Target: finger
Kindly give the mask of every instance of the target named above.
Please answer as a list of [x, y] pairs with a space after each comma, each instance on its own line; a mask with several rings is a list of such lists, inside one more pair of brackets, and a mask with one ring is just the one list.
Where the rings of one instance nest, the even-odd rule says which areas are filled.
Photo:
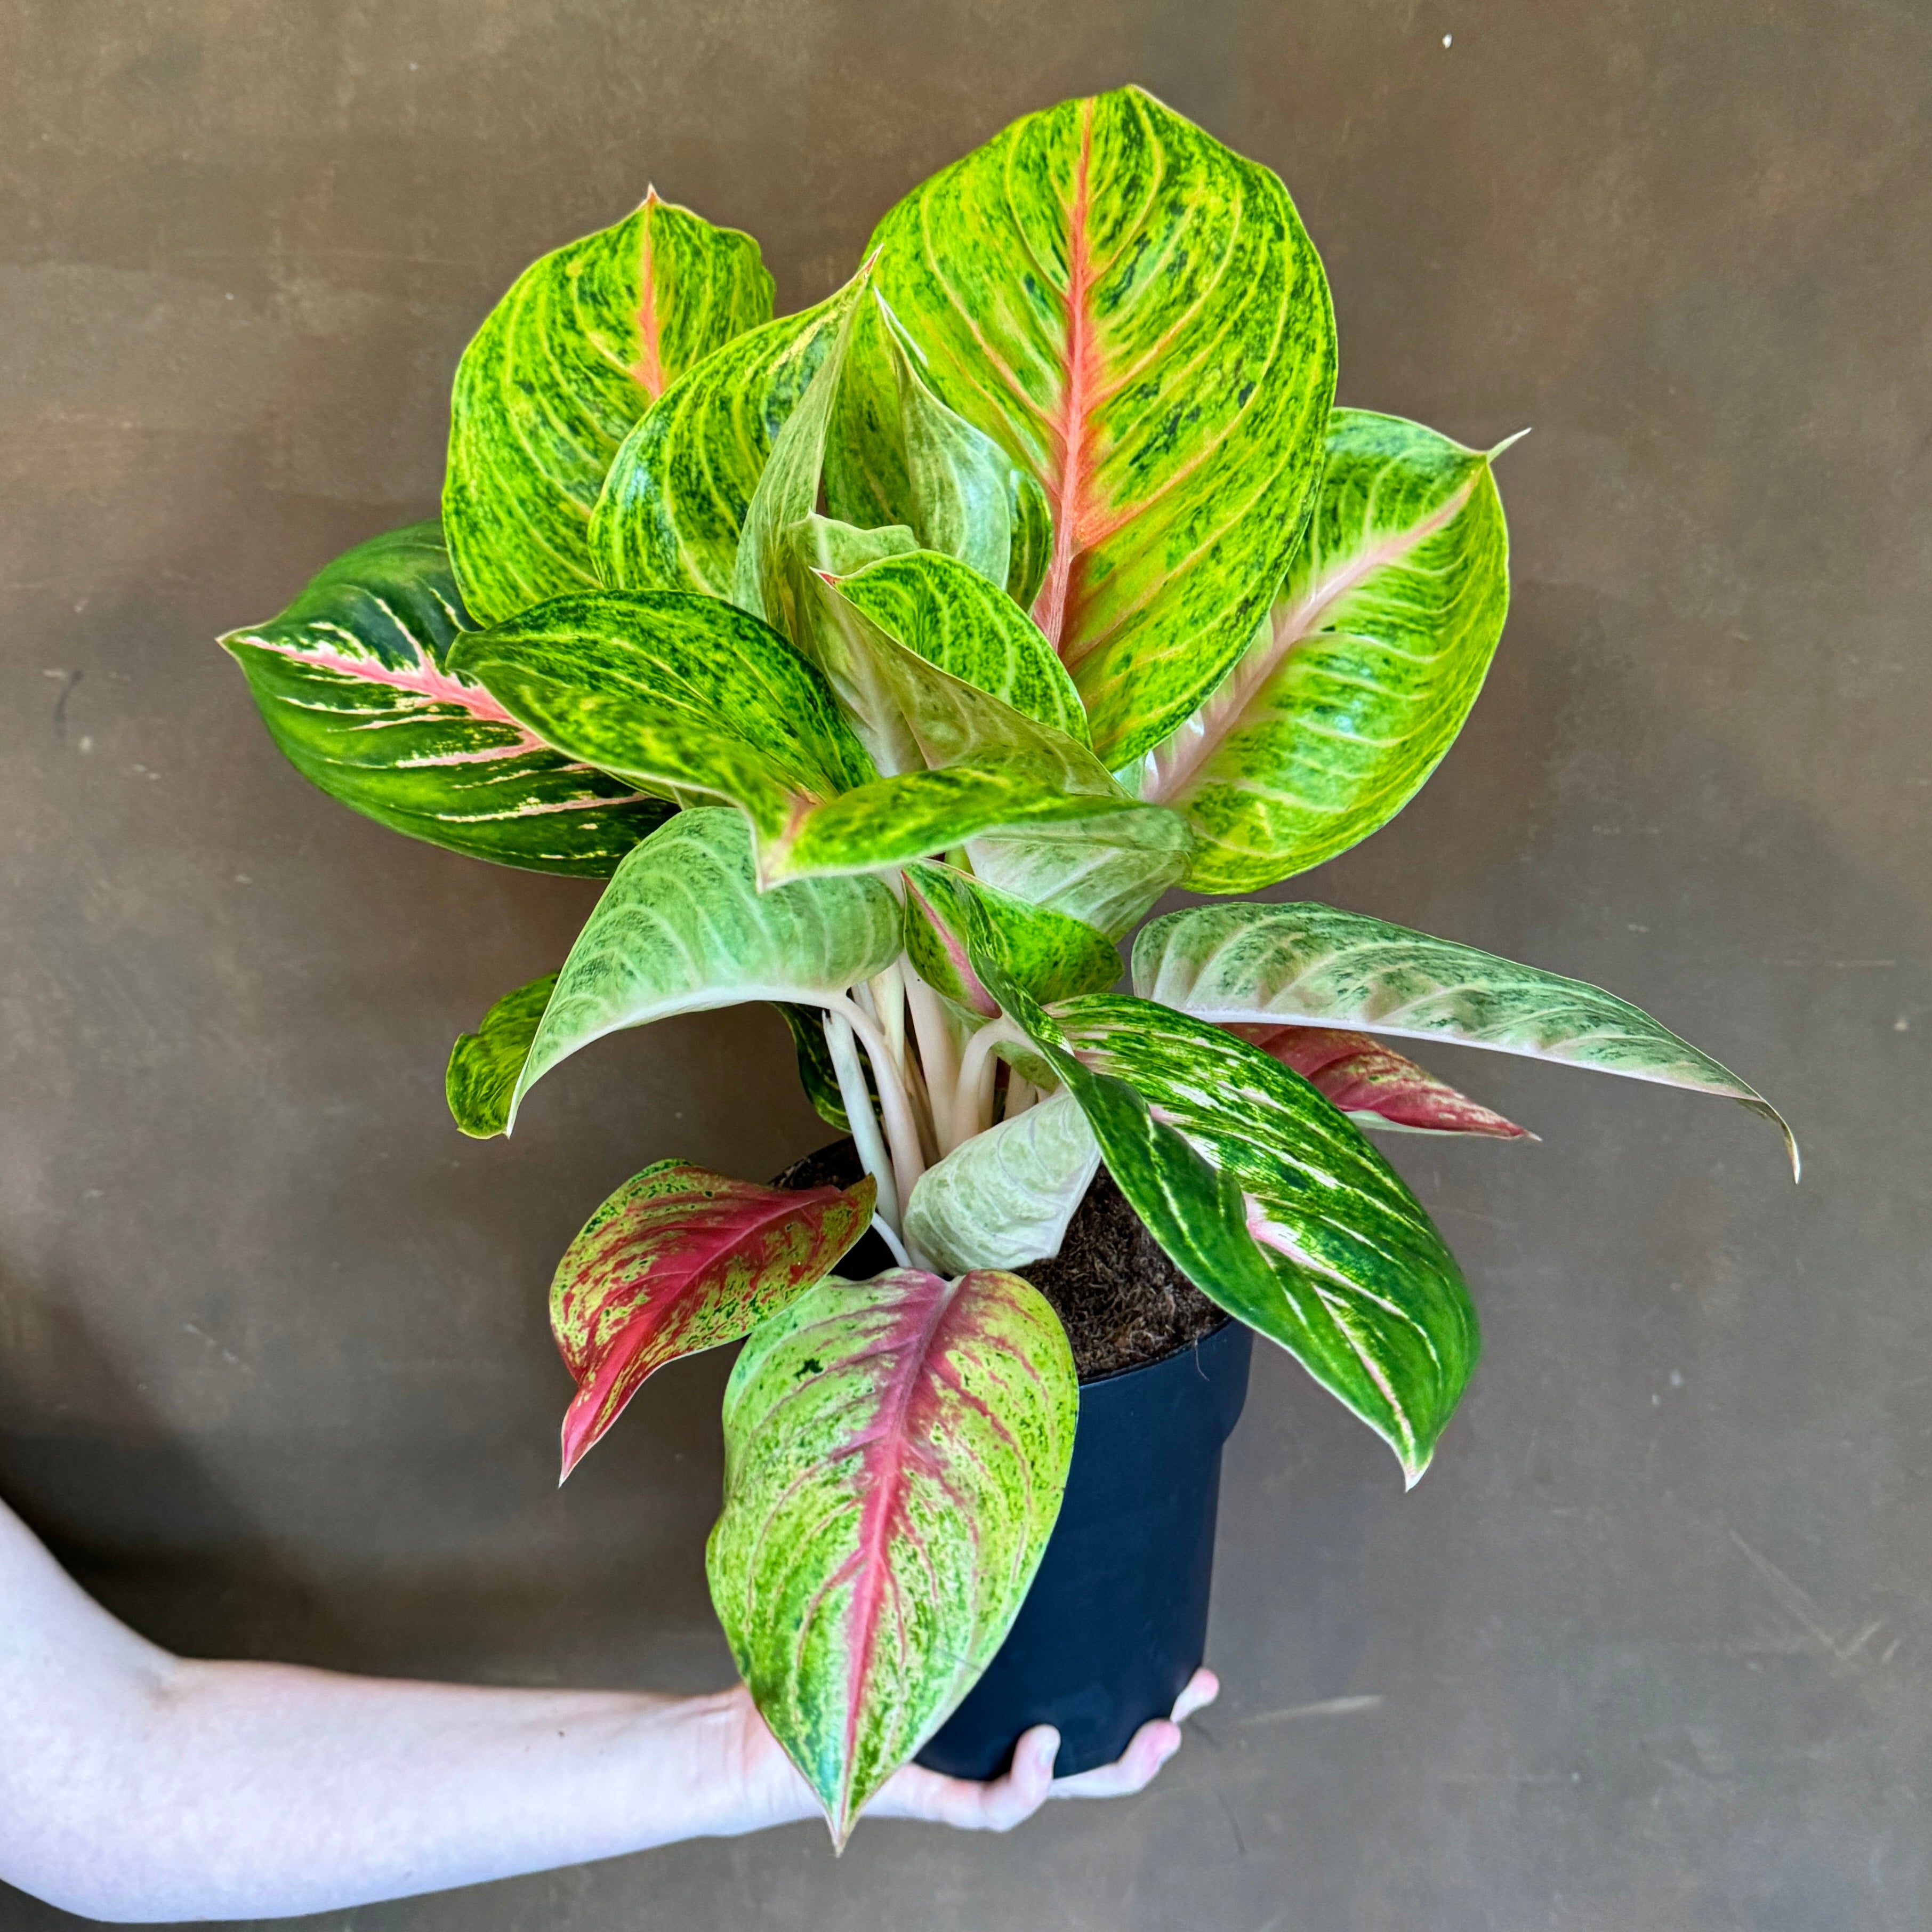
[[874, 1816], [904, 1817], [946, 1824], [958, 1828], [1004, 1832], [1012, 1828], [1037, 1810], [1050, 1792], [1052, 1764], [1059, 1749], [1059, 1734], [1050, 1726], [1038, 1726], [1023, 1735], [1016, 1746], [1011, 1768], [999, 1780], [981, 1783], [948, 1777], [909, 1764], [895, 1774], [868, 1809]]
[[1178, 1697], [1171, 1714], [1172, 1720], [1177, 1726], [1197, 1711], [1213, 1703], [1218, 1696], [1220, 1687], [1216, 1674], [1204, 1667], [1196, 1670]]
[[1105, 1798], [1128, 1795], [1142, 1790], [1179, 1748], [1182, 1738], [1178, 1726], [1169, 1720], [1155, 1719], [1142, 1725], [1116, 1762], [1054, 1780], [1048, 1796], [1055, 1798]]

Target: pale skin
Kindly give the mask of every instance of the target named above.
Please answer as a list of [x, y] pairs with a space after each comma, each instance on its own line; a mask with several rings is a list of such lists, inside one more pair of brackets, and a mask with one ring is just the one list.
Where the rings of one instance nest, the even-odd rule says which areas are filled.
[[[486, 1688], [367, 1678], [277, 1664], [192, 1661], [172, 1657], [116, 1622], [73, 1583], [17, 1518], [0, 1504], [0, 1880], [86, 1918], [129, 1923], [260, 1917], [314, 1912], [598, 1859], [698, 1836], [730, 1836], [821, 1815], [816, 1802], [740, 1688], [697, 1697]], [[1203, 1670], [1185, 1689], [1171, 1718], [1144, 1724], [1115, 1765], [1055, 1781], [1050, 1774], [1058, 1738], [1045, 1726], [1024, 1735], [1007, 1776], [978, 1785], [907, 1766], [896, 1774], [865, 1814], [1005, 1832], [1052, 1798], [1117, 1796], [1141, 1790], [1180, 1744], [1180, 1722], [1216, 1696], [1216, 1680]]]

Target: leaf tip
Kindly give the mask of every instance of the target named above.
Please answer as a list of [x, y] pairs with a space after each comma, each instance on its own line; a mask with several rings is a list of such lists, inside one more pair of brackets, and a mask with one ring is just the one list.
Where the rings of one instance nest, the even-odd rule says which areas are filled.
[[1492, 464], [1504, 453], [1526, 437], [1531, 432], [1531, 426], [1528, 426], [1504, 438], [1486, 452], [1486, 460]]

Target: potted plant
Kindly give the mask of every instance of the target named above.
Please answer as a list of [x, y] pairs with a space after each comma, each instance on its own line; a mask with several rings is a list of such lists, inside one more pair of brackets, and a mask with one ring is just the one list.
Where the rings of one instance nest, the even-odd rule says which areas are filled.
[[[890, 1772], [921, 1749], [984, 1768], [1098, 1656], [1100, 1713], [1062, 1714], [1071, 1769], [1162, 1704], [1200, 1655], [1220, 1444], [1240, 1405], [1251, 1332], [1284, 1346], [1420, 1476], [1477, 1357], [1475, 1311], [1436, 1229], [1362, 1130], [1521, 1136], [1385, 1042], [1441, 1039], [1721, 1094], [1778, 1118], [1752, 1088], [1631, 1005], [1594, 987], [1338, 908], [1241, 902], [1365, 838], [1411, 798], [1453, 742], [1482, 683], [1507, 608], [1507, 542], [1492, 460], [1411, 422], [1334, 406], [1335, 334], [1322, 267], [1280, 181], [1132, 87], [1024, 117], [890, 210], [850, 283], [804, 313], [777, 319], [756, 243], [661, 200], [535, 263], [487, 318], [458, 368], [442, 516], [352, 550], [272, 623], [227, 636], [277, 741], [304, 776], [383, 823], [460, 852], [610, 882], [560, 970], [503, 997], [452, 1051], [447, 1094], [464, 1132], [498, 1134], [559, 1062], [611, 1030], [742, 1000], [776, 1002], [792, 1024], [806, 1091], [852, 1145], [770, 1187], [661, 1161], [598, 1207], [558, 1268], [551, 1315], [577, 1392], [562, 1427], [566, 1474], [655, 1370], [689, 1352], [743, 1340], [725, 1396], [726, 1495], [707, 1552], [713, 1600], [759, 1708], [844, 1837]], [[1124, 994], [1118, 945], [1172, 886], [1217, 898], [1140, 929]], [[1003, 1651], [1037, 1574], [1046, 1609]]]

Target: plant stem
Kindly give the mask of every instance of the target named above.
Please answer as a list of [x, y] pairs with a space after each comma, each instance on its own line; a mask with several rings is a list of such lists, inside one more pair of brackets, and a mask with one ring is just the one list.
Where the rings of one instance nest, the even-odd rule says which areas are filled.
[[922, 1072], [932, 1134], [932, 1156], [935, 1161], [949, 1150], [944, 1140], [959, 1073], [958, 1048], [939, 995], [919, 974], [909, 959], [902, 959], [900, 965]]
[[993, 1050], [1001, 1044], [1023, 1042], [1027, 1037], [1012, 1021], [1004, 1018], [990, 1022], [971, 1037], [962, 1058], [960, 1071], [950, 1120], [948, 1151], [985, 1130], [989, 1124], [997, 1066]]
[[880, 1135], [849, 1018], [837, 1011], [827, 1011], [823, 1024], [854, 1142], [866, 1170], [874, 1175], [878, 1189], [875, 1219], [892, 1230], [895, 1241], [900, 1210], [894, 1171]]
[[[830, 1004], [830, 1016], [843, 1019], [864, 1045], [878, 1084], [895, 1186], [896, 1211], [890, 1218], [897, 1228], [906, 1202], [925, 1167], [916, 1123], [904, 1080], [878, 1023], [854, 1001], [841, 996]], [[883, 1194], [886, 1177], [880, 1174]], [[863, 1110], [869, 1118], [869, 1102]]]

